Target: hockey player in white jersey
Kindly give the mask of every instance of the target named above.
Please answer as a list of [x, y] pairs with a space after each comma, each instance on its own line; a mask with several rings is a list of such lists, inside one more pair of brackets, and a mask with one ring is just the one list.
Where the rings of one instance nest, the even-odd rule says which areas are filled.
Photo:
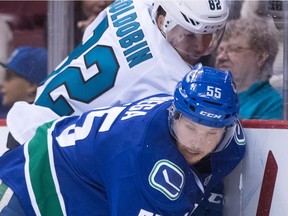
[[[135, 0], [116, 0], [113, 4], [106, 8], [91, 24], [85, 31], [82, 42], [47, 78], [38, 89], [35, 104], [31, 105], [23, 103], [15, 104], [8, 115], [7, 122], [9, 129], [18, 142], [23, 143], [35, 133], [29, 128], [34, 128], [43, 122], [55, 118], [55, 116], [74, 115], [82, 113], [93, 108], [127, 103], [153, 94], [162, 93], [172, 94], [175, 85], [201, 57], [209, 54], [217, 47], [224, 29], [229, 12], [225, 1], [213, 0], [205, 0], [157, 1], [151, 2]], [[23, 131], [23, 127], [28, 129]]]

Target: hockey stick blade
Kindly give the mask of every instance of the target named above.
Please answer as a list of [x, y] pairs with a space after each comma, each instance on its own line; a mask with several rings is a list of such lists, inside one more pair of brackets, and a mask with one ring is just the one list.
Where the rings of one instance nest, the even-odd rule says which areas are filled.
[[274, 156], [271, 150], [270, 150], [268, 154], [265, 168], [263, 178], [260, 194], [259, 198], [257, 211], [256, 216], [269, 216], [272, 202], [274, 189], [276, 181], [278, 169], [278, 166]]

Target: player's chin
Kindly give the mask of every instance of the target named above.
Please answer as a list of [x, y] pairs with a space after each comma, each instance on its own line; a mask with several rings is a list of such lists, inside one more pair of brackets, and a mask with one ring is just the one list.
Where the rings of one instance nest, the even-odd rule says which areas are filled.
[[201, 159], [205, 157], [205, 155], [201, 153], [195, 153], [187, 152], [187, 151], [183, 154], [188, 164], [191, 166], [197, 164], [200, 160], [201, 162]]
[[186, 160], [189, 166], [192, 166], [196, 164], [200, 161], [202, 161], [200, 160], [204, 157], [193, 157], [195, 158], [191, 158], [187, 160]]
[[198, 62], [201, 57], [202, 56], [186, 53], [188, 52], [181, 52], [180, 55], [184, 61], [190, 64], [190, 65], [194, 65]]

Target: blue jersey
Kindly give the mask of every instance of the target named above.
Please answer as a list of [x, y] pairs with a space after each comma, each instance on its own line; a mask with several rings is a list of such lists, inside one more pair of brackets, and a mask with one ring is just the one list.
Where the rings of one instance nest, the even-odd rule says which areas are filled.
[[210, 154], [211, 172], [203, 174], [187, 164], [184, 158], [177, 148], [168, 128], [168, 109], [172, 102], [172, 97], [167, 95], [159, 95], [146, 98], [125, 106], [119, 106], [103, 109], [95, 109], [80, 116], [63, 117], [53, 122], [47, 123], [37, 129], [35, 136], [29, 142], [7, 153], [0, 158], [0, 179], [13, 190], [22, 204], [27, 215], [65, 215], [74, 216], [85, 215], [89, 216], [96, 215], [144, 215], [188, 215], [193, 211], [195, 204], [200, 202], [204, 194], [221, 182], [224, 176], [231, 172], [243, 157], [245, 146], [245, 140], [240, 124], [237, 127], [235, 134], [224, 149]]

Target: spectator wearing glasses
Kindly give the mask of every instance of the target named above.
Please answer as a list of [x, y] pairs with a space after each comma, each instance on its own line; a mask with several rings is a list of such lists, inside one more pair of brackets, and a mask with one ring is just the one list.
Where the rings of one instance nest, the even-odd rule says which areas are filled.
[[256, 20], [252, 21], [247, 19], [239, 19], [237, 20], [232, 20], [228, 22], [223, 38], [216, 52], [216, 58], [215, 67], [224, 70], [229, 70], [232, 72], [235, 82], [240, 101], [240, 118], [245, 119], [282, 119], [283, 108], [282, 110], [283, 99], [277, 90], [273, 88], [269, 82], [269, 80], [273, 72], [273, 66], [278, 50], [278, 45], [276, 39], [269, 29], [267, 23], [264, 21]]

